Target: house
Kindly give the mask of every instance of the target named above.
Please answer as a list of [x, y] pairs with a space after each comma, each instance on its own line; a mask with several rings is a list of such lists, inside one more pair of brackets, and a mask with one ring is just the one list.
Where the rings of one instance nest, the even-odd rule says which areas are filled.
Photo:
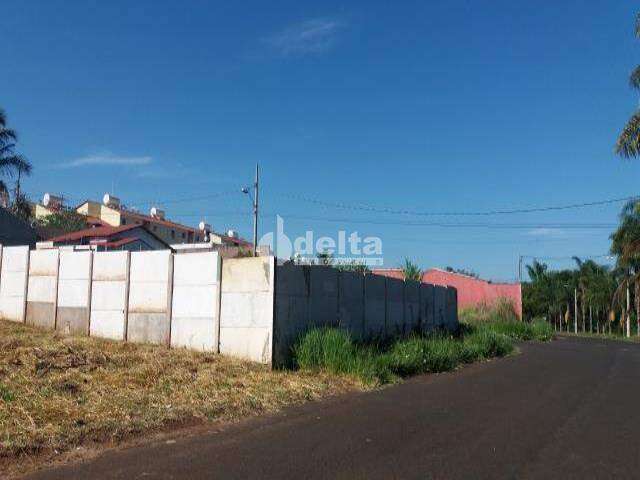
[[121, 250], [136, 251], [169, 249], [171, 246], [139, 224], [132, 224], [121, 226], [100, 226], [61, 235], [51, 238], [46, 241], [38, 244], [38, 248], [53, 248], [61, 246], [82, 246], [100, 251], [115, 250]]
[[[93, 228], [138, 226], [150, 233], [151, 237], [145, 235], [138, 230], [131, 230], [128, 236], [129, 243], [127, 249], [138, 249], [131, 239], [138, 233], [136, 237], [141, 243], [137, 246], [143, 249], [154, 248], [158, 245], [157, 240], [163, 243], [160, 248], [171, 248], [176, 251], [200, 251], [204, 249], [224, 251], [226, 256], [237, 256], [251, 251], [251, 245], [239, 237], [235, 231], [230, 230], [225, 234], [214, 233], [208, 224], [201, 222], [198, 228], [186, 226], [166, 219], [164, 211], [156, 207], [151, 208], [148, 215], [122, 205], [119, 199], [109, 194], [104, 194], [102, 203], [87, 199], [73, 209], [87, 219], [87, 226]], [[92, 234], [86, 230], [75, 232], [79, 235], [54, 235], [50, 240], [54, 240], [58, 243], [73, 244], [84, 244], [77, 241], [93, 243], [97, 240], [121, 235], [119, 230], [102, 229]], [[65, 209], [63, 198], [46, 193], [41, 203], [34, 206], [35, 218], [42, 218]], [[112, 244], [107, 240], [107, 246]]]
[[90, 217], [94, 217], [111, 226], [122, 226], [134, 224], [141, 225], [166, 243], [191, 243], [205, 240], [203, 233], [194, 228], [183, 225], [167, 220], [163, 211], [156, 207], [151, 208], [150, 214], [146, 215], [136, 211], [122, 207], [118, 199], [105, 193], [102, 203], [88, 200], [76, 207], [76, 212]]
[[[116, 227], [130, 225], [141, 225], [167, 244], [174, 243], [188, 243], [204, 241], [204, 234], [197, 229], [167, 220], [162, 210], [156, 207], [151, 208], [149, 215], [143, 214], [134, 209], [126, 208], [121, 204], [119, 199], [109, 194], [105, 194], [102, 203], [91, 200], [86, 200], [74, 208], [77, 213], [88, 217], [88, 222], [100, 226], [111, 226]], [[34, 204], [33, 211], [36, 219], [40, 219], [66, 208], [62, 197], [56, 196], [46, 193], [43, 198], [42, 203]]]
[[25, 245], [34, 246], [37, 240], [37, 233], [29, 224], [16, 217], [3, 207], [0, 207], [0, 245], [10, 246], [19, 245]]
[[[423, 272], [420, 282], [437, 285], [454, 287], [457, 291], [458, 299], [458, 308], [461, 310], [483, 304], [491, 305], [500, 299], [506, 299], [511, 301], [519, 318], [522, 318], [522, 296], [520, 283], [496, 283], [466, 275], [435, 268]], [[371, 273], [392, 278], [405, 279], [401, 268], [381, 268], [375, 269]]]

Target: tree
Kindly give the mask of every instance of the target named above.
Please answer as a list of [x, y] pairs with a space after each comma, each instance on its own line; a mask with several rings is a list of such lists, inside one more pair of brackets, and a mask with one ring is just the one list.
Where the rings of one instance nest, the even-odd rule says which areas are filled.
[[404, 264], [401, 268], [404, 276], [405, 281], [409, 280], [416, 281], [420, 282], [422, 278], [422, 271], [417, 265], [413, 263], [407, 258], [405, 258]]
[[333, 255], [331, 253], [327, 252], [321, 252], [316, 255], [317, 261], [319, 265], [328, 266], [329, 266], [333, 265], [334, 261]]
[[[640, 202], [631, 200], [625, 204], [620, 215], [620, 223], [617, 229], [610, 237], [612, 242], [611, 253], [617, 255], [617, 265], [616, 273], [618, 277], [618, 286], [614, 295], [613, 301], [626, 310], [627, 289], [634, 290], [636, 318], [638, 324], [638, 330], [640, 334]], [[630, 320], [628, 316], [630, 312], [627, 312], [627, 324]], [[629, 330], [629, 324], [626, 329]]]
[[526, 267], [529, 277], [532, 282], [542, 281], [547, 273], [548, 267], [546, 264], [539, 262], [535, 259], [532, 265], [527, 265]]
[[[640, 112], [638, 109], [631, 117], [622, 131], [617, 141], [615, 149], [617, 154], [625, 158], [638, 157], [640, 154]], [[636, 90], [640, 90], [640, 66], [637, 66], [630, 75], [630, 86]], [[636, 16], [635, 35], [640, 38], [640, 14]]]
[[13, 203], [10, 206], [10, 212], [15, 216], [28, 223], [32, 220], [33, 214], [30, 202], [28, 200], [23, 194], [15, 194]]
[[0, 197], [4, 199], [4, 203], [8, 203], [9, 195], [9, 189], [2, 179], [3, 175], [11, 177], [17, 176], [17, 180], [15, 194], [15, 201], [21, 201], [20, 182], [21, 175], [30, 175], [32, 170], [32, 166], [28, 160], [22, 155], [15, 152], [17, 137], [16, 131], [7, 127], [7, 118], [4, 110], [0, 109]]
[[53, 213], [46, 216], [39, 220], [38, 223], [40, 226], [65, 233], [78, 231], [87, 228], [86, 217], [72, 210], [64, 210], [59, 212]]

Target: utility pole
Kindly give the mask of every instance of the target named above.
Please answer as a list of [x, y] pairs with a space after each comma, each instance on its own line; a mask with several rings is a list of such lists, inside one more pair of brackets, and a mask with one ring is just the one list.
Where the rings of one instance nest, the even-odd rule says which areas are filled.
[[521, 255], [519, 255], [518, 266], [518, 283], [521, 283], [522, 281], [522, 264], [523, 256]]
[[574, 291], [574, 333], [577, 334], [578, 332], [577, 322], [578, 310], [577, 289], [575, 286]]
[[253, 251], [254, 257], [257, 256], [258, 228], [258, 205], [259, 183], [259, 167], [256, 163], [254, 191], [253, 214], [254, 214], [253, 231]]

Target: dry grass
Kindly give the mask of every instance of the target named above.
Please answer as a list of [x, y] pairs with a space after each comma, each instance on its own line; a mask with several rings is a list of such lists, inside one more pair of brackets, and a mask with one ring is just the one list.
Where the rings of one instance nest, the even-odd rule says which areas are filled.
[[45, 455], [67, 451], [79, 445], [104, 442], [114, 444], [126, 438], [159, 429], [214, 420], [235, 420], [266, 412], [273, 412], [286, 405], [319, 398], [363, 387], [356, 379], [330, 374], [284, 371], [272, 371], [266, 367], [213, 354], [203, 354], [154, 346], [105, 341], [91, 338], [65, 337], [6, 321], [0, 321], [0, 468], [22, 456], [37, 454]]
[[502, 297], [491, 303], [482, 303], [470, 308], [463, 309], [459, 314], [460, 322], [471, 323], [502, 322], [516, 322], [520, 321], [513, 301], [508, 298]]

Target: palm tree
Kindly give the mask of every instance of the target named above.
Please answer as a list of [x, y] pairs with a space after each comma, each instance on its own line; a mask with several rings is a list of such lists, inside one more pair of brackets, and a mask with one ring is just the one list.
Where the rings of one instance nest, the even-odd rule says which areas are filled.
[[417, 265], [413, 263], [407, 258], [405, 258], [404, 265], [402, 266], [402, 270], [404, 277], [405, 281], [409, 280], [416, 281], [420, 282], [422, 277], [422, 271]]
[[32, 166], [28, 160], [23, 156], [15, 152], [15, 148], [17, 140], [17, 135], [15, 131], [7, 127], [7, 118], [4, 110], [0, 109], [0, 199], [4, 199], [4, 203], [8, 203], [8, 187], [2, 180], [1, 176], [12, 176], [17, 175], [15, 198], [21, 198], [20, 187], [20, 180], [23, 175], [30, 175], [32, 170]]
[[526, 267], [529, 277], [532, 282], [537, 282], [542, 280], [546, 274], [548, 267], [546, 264], [538, 262], [538, 260], [534, 260], [533, 265], [526, 265]]
[[[618, 138], [615, 149], [617, 154], [625, 158], [636, 157], [640, 155], [640, 111], [636, 111], [629, 120]], [[640, 90], [640, 66], [635, 68], [630, 77], [630, 86], [636, 90]], [[640, 13], [636, 18], [635, 35], [640, 38]]]
[[634, 291], [635, 300], [636, 318], [640, 321], [640, 202], [630, 201], [625, 204], [620, 215], [620, 225], [610, 237], [612, 241], [611, 252], [617, 256], [617, 275], [619, 279], [618, 287], [615, 293], [614, 301], [620, 305], [626, 305], [626, 293], [627, 289]]

